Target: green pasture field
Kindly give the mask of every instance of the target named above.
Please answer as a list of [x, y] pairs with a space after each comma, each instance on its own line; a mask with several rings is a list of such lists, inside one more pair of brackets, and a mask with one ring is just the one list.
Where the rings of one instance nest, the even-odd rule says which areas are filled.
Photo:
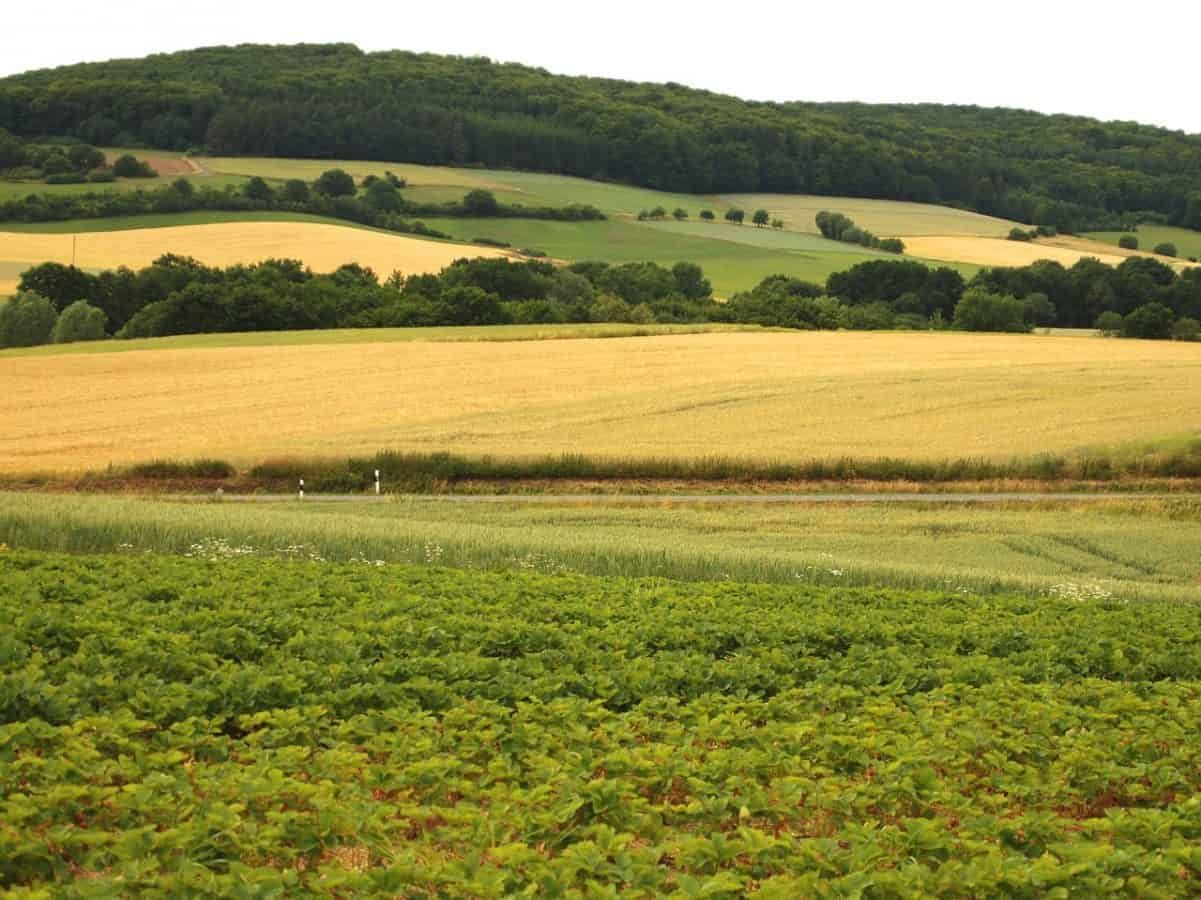
[[502, 201], [532, 205], [551, 205], [590, 204], [609, 214], [635, 215], [641, 210], [663, 205], [669, 212], [677, 206], [691, 208], [694, 214], [712, 202], [694, 195], [681, 195], [560, 175], [466, 168], [455, 168], [369, 161], [272, 159], [268, 158], [205, 158], [200, 160], [213, 173], [281, 179], [296, 178], [312, 181], [329, 168], [342, 168], [359, 179], [369, 174], [382, 175], [386, 169], [407, 180], [405, 196], [420, 202], [442, 202], [461, 199], [467, 191], [478, 188], [492, 190]]
[[51, 344], [25, 348], [0, 349], [0, 359], [21, 356], [55, 356], [67, 354], [113, 353], [140, 350], [192, 349], [196, 348], [377, 343], [418, 341], [439, 342], [497, 342], [597, 338], [615, 338], [721, 332], [769, 330], [758, 326], [716, 323], [690, 324], [663, 324], [580, 323], [574, 324], [513, 325], [338, 329], [197, 334], [162, 337]]
[[1058, 503], [1001, 505], [869, 505], [743, 504], [700, 506], [664, 502], [660, 505], [593, 505], [583, 502], [524, 504], [401, 499], [381, 504], [171, 502], [103, 496], [65, 496], [0, 493], [0, 541], [13, 547], [76, 552], [109, 552], [125, 544], [137, 551], [181, 552], [197, 542], [222, 541], [268, 553], [277, 546], [304, 545], [323, 558], [421, 562], [435, 546], [438, 560], [446, 565], [489, 568], [533, 568], [591, 574], [836, 585], [880, 585], [991, 593], [1017, 591], [1048, 596], [1091, 596], [1130, 599], [1197, 599], [1201, 585], [1196, 549], [1201, 543], [1201, 509], [1197, 502], [1115, 499], [1084, 504]]
[[[358, 178], [388, 170], [408, 179], [405, 195], [416, 202], [446, 202], [460, 199], [468, 191], [479, 187], [493, 191], [502, 202], [558, 206], [579, 203], [594, 205], [611, 217], [605, 222], [562, 222], [514, 219], [425, 218], [427, 224], [466, 243], [481, 237], [505, 242], [517, 249], [536, 249], [562, 260], [599, 260], [616, 263], [651, 260], [669, 265], [685, 259], [702, 265], [720, 297], [748, 289], [769, 275], [783, 274], [818, 282], [861, 261], [883, 257], [879, 253], [818, 238], [812, 215], [817, 208], [837, 208], [869, 228], [884, 216], [891, 227], [899, 219], [920, 221], [905, 233], [919, 233], [928, 221], [958, 232], [1000, 229], [985, 217], [937, 207], [876, 201], [756, 195], [722, 198], [682, 195], [564, 176], [496, 170], [460, 169], [366, 161], [233, 158], [198, 159], [214, 175], [188, 177], [213, 186], [239, 183], [254, 175], [278, 181], [290, 178], [312, 180], [329, 168], [342, 167]], [[89, 221], [2, 225], [9, 230], [52, 232], [93, 231], [237, 221], [335, 221], [283, 213], [192, 213]], [[736, 203], [750, 211], [764, 204], [783, 215], [788, 225], [784, 231], [733, 226], [720, 220], [725, 210]], [[688, 210], [689, 221], [636, 222], [637, 212], [658, 206]], [[707, 207], [715, 210], [719, 221], [707, 226], [698, 219], [699, 212]], [[132, 186], [155, 186], [162, 178], [127, 182]], [[13, 185], [17, 195], [47, 186]], [[968, 277], [976, 271], [976, 266], [956, 265]], [[876, 229], [891, 234], [895, 228]]]
[[1085, 237], [1111, 244], [1116, 245], [1122, 237], [1132, 234], [1139, 240], [1139, 250], [1150, 253], [1158, 244], [1166, 242], [1176, 244], [1178, 251], [1178, 258], [1185, 259], [1192, 257], [1201, 258], [1201, 232], [1176, 227], [1155, 225], [1140, 225], [1135, 233], [1117, 231], [1088, 233]]
[[1196, 603], [1121, 603], [1099, 596], [983, 596], [970, 592], [681, 582], [445, 570], [439, 545], [425, 545], [422, 565], [398, 566], [367, 556], [342, 565], [314, 560], [311, 547], [274, 543], [270, 559], [251, 558], [245, 546], [209, 541], [188, 548], [188, 559], [138, 551], [81, 557], [0, 550], [0, 884], [17, 896], [691, 897], [695, 898], [1183, 896], [1201, 875], [1201, 620]]
[[[876, 253], [825, 249], [810, 251], [776, 249], [721, 239], [704, 233], [680, 233], [665, 227], [617, 219], [595, 222], [563, 222], [521, 219], [425, 218], [425, 224], [465, 242], [482, 237], [509, 243], [516, 249], [536, 249], [562, 260], [598, 260], [617, 264], [649, 260], [669, 266], [681, 260], [701, 265], [718, 295], [727, 297], [734, 292], [751, 288], [769, 275], [784, 274], [821, 283], [832, 273], [880, 256]], [[716, 224], [712, 230], [715, 234], [723, 233]]]

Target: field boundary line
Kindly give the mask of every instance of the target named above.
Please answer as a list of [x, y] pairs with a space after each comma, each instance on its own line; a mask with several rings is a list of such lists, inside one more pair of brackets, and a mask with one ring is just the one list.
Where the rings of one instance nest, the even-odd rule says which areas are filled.
[[386, 494], [379, 496], [368, 494], [322, 494], [306, 493], [303, 499], [294, 494], [193, 494], [149, 495], [148, 499], [178, 502], [290, 503], [305, 504], [330, 503], [382, 503], [427, 502], [493, 504], [551, 504], [564, 503], [606, 505], [639, 504], [831, 504], [842, 503], [865, 504], [946, 504], [950, 505], [1055, 502], [1114, 502], [1178, 500], [1201, 500], [1201, 493], [1083, 493], [1049, 492], [915, 493], [814, 493], [737, 494]]

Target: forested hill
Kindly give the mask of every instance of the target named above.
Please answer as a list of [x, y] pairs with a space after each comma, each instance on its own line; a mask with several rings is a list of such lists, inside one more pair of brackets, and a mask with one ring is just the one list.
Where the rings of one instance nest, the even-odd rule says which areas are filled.
[[211, 153], [380, 160], [518, 168], [615, 180], [681, 192], [800, 192], [951, 203], [1028, 222], [1078, 230], [1136, 217], [1201, 228], [1201, 138], [1147, 126], [1009, 110], [968, 107], [750, 102], [684, 87], [565, 76], [514, 64], [397, 51], [367, 54], [350, 45], [249, 46], [243, 45], [46, 70], [0, 79], [0, 126], [28, 138], [74, 136], [99, 145], [143, 144], [164, 149], [207, 148]]

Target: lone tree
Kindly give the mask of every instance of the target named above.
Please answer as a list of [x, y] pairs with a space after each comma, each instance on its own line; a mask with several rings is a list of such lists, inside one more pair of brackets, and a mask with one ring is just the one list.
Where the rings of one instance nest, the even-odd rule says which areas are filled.
[[1168, 242], [1164, 242], [1157, 245], [1154, 249], [1154, 254], [1175, 258], [1178, 254], [1178, 250], [1175, 244]]
[[745, 212], [740, 209], [730, 209], [725, 214], [725, 218], [726, 220], [735, 224], [742, 225], [745, 218]]
[[763, 209], [759, 209], [754, 212], [752, 219], [753, 223], [756, 227], [764, 227], [768, 225], [770, 221], [770, 216], [767, 210]]
[[130, 154], [124, 154], [113, 163], [113, 174], [119, 177], [138, 178], [154, 177], [156, 173], [149, 165]]
[[332, 169], [324, 172], [319, 176], [314, 185], [314, 189], [319, 193], [328, 197], [352, 196], [357, 192], [353, 176], [341, 169]]
[[1123, 235], [1119, 240], [1118, 244], [1120, 248], [1128, 250], [1139, 250], [1139, 239], [1134, 235], [1127, 234], [1129, 235]]
[[687, 219], [689, 215], [687, 211], [682, 208], [677, 207], [672, 214], [677, 221], [682, 221]]
[[715, 215], [713, 211], [709, 209], [704, 209], [699, 212], [699, 217], [706, 222], [711, 222], [715, 220]]

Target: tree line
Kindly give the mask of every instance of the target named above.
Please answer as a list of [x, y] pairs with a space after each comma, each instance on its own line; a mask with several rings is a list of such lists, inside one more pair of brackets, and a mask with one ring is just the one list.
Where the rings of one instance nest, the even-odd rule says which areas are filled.
[[0, 127], [0, 177], [14, 180], [41, 181], [50, 184], [112, 183], [119, 177], [130, 178], [153, 178], [157, 174], [148, 164], [131, 154], [122, 154], [110, 166], [103, 151], [89, 144], [74, 140], [60, 140], [42, 144], [26, 142]]
[[294, 178], [276, 186], [257, 176], [238, 186], [209, 187], [181, 177], [159, 188], [122, 191], [100, 191], [70, 194], [32, 194], [0, 203], [0, 221], [43, 222], [212, 210], [227, 211], [280, 211], [306, 213], [340, 219], [387, 230], [441, 238], [450, 237], [409, 216], [528, 218], [567, 221], [601, 220], [606, 216], [592, 205], [576, 204], [560, 207], [500, 203], [489, 190], [472, 190], [456, 203], [415, 203], [402, 196], [403, 180], [393, 176], [365, 176], [361, 187], [342, 169], [327, 170], [312, 184]]
[[0, 346], [28, 346], [47, 342], [219, 332], [401, 326], [433, 326], [591, 322], [672, 323], [726, 322], [800, 329], [946, 329], [1023, 332], [1046, 326], [1097, 327], [1107, 334], [1149, 338], [1197, 339], [1201, 314], [1201, 269], [1178, 272], [1150, 258], [1132, 258], [1115, 268], [1087, 258], [1068, 269], [1055, 262], [982, 270], [969, 283], [951, 267], [931, 268], [911, 260], [872, 259], [830, 276], [822, 285], [778, 274], [724, 302], [716, 300], [702, 268], [694, 264], [580, 262], [560, 268], [542, 260], [462, 259], [437, 274], [379, 276], [372, 270], [350, 263], [329, 274], [315, 274], [294, 259], [215, 269], [185, 257], [166, 255], [141, 270], [122, 268], [94, 274], [54, 262], [38, 265], [22, 274], [17, 295], [0, 309]]
[[92, 144], [180, 149], [203, 147], [214, 153], [313, 158], [355, 158], [452, 165], [484, 165], [600, 178], [676, 192], [798, 192], [949, 204], [1069, 232], [1152, 220], [1201, 229], [1201, 137], [1130, 123], [967, 106], [782, 103], [748, 102], [674, 84], [650, 84], [557, 75], [527, 66], [399, 51], [366, 53], [347, 43], [326, 45], [215, 47], [139, 59], [82, 64], [0, 79], [0, 126], [24, 137], [71, 136]]
[[820, 211], [816, 217], [816, 223], [821, 234], [828, 239], [855, 244], [891, 253], [902, 254], [905, 250], [905, 244], [898, 238], [880, 238], [871, 232], [856, 225], [853, 220], [841, 213], [826, 211]]

